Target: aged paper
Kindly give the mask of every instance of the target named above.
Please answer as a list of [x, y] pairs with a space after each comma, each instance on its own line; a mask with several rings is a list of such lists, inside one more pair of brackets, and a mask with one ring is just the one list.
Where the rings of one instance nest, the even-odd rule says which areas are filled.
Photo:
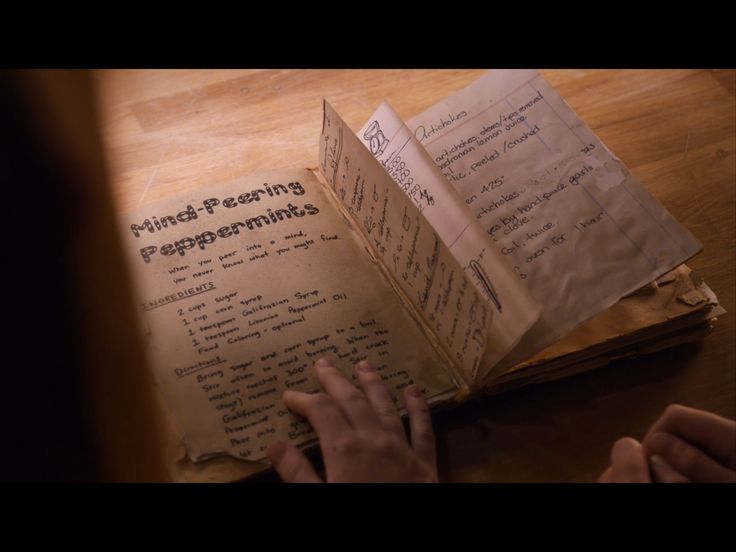
[[356, 222], [375, 257], [381, 260], [391, 279], [404, 295], [409, 309], [413, 308], [431, 329], [440, 344], [462, 371], [466, 381], [474, 381], [486, 344], [494, 313], [490, 306], [466, 276], [465, 272], [416, 205], [396, 184], [385, 170], [326, 101], [320, 145], [320, 170], [346, 211], [346, 215]]
[[210, 186], [124, 216], [123, 230], [140, 300], [140, 310], [148, 341], [147, 348], [164, 398], [175, 417], [190, 457], [197, 461], [220, 453], [255, 461], [263, 459], [266, 446], [278, 437], [302, 447], [316, 441], [309, 423], [287, 410], [280, 397], [284, 389], [315, 391], [319, 388], [311, 366], [321, 356], [331, 356], [344, 373], [353, 379], [352, 366], [363, 358], [374, 362], [400, 405], [400, 389], [413, 382], [420, 386], [433, 403], [451, 396], [458, 390], [444, 364], [365, 251], [358, 235], [348, 226], [331, 194], [309, 171], [292, 170], [249, 176], [221, 186]]
[[518, 385], [526, 385], [560, 378], [608, 363], [617, 358], [632, 357], [701, 338], [709, 332], [716, 317], [725, 313], [712, 290], [685, 265], [681, 265], [638, 292], [622, 299], [607, 310], [586, 321], [560, 340], [515, 366], [493, 382], [491, 392], [502, 392]]
[[702, 245], [655, 200], [536, 71], [496, 70], [407, 122], [410, 128], [500, 250], [535, 297], [545, 308], [541, 319], [502, 364], [502, 368], [514, 364], [571, 331], [574, 327], [690, 258], [700, 250]]
[[495, 311], [484, 362], [494, 365], [509, 352], [539, 317], [543, 307], [532, 296], [481, 226], [411, 131], [404, 123], [388, 103], [384, 102], [357, 134], [362, 141], [400, 188], [414, 203], [463, 268], [466, 274]]

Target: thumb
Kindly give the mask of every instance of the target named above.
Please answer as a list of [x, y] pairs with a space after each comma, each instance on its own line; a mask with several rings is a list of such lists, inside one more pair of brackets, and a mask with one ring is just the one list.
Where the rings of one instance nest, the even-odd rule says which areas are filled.
[[291, 483], [318, 483], [322, 482], [309, 461], [302, 452], [292, 445], [280, 441], [271, 444], [266, 452], [269, 459], [277, 472], [284, 482]]
[[611, 454], [611, 466], [610, 481], [616, 483], [647, 483], [651, 482], [649, 467], [643, 447], [639, 442], [632, 438], [627, 437], [620, 439], [614, 443]]

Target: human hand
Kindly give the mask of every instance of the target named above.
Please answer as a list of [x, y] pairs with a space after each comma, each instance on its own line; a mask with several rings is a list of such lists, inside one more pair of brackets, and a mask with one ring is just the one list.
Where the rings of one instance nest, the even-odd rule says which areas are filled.
[[677, 405], [670, 405], [650, 429], [641, 443], [631, 438], [621, 439], [614, 444], [611, 455], [611, 465], [601, 476], [598, 482], [736, 482], [736, 422], [704, 411]]
[[660, 482], [736, 482], [736, 422], [705, 411], [678, 405], [671, 405], [650, 429], [642, 443], [651, 462], [653, 480]]
[[[290, 409], [307, 418], [319, 437], [328, 482], [437, 482], [435, 441], [429, 408], [418, 387], [412, 385], [404, 389], [404, 398], [409, 415], [411, 434], [411, 445], [407, 439], [404, 428], [388, 389], [373, 365], [367, 362], [360, 362], [355, 369], [362, 391], [353, 386], [327, 358], [321, 358], [314, 364], [318, 379], [326, 393], [312, 394], [288, 390], [283, 393], [283, 401]], [[268, 447], [267, 454], [278, 474], [287, 482], [322, 482], [314, 468], [302, 452], [289, 443], [275, 442]]]
[[598, 480], [599, 483], [649, 483], [651, 480], [646, 454], [640, 442], [630, 437], [626, 437], [620, 439], [615, 442], [611, 450], [610, 460], [611, 464], [603, 473]]

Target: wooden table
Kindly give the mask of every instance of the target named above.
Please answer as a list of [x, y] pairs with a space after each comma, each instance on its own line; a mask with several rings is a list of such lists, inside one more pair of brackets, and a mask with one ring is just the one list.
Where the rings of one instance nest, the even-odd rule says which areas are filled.
[[[574, 109], [661, 202], [704, 243], [705, 251], [687, 264], [702, 274], [728, 313], [720, 318], [713, 333], [700, 343], [685, 345], [635, 360], [619, 361], [608, 367], [562, 381], [534, 386], [467, 405], [436, 418], [441, 479], [448, 481], [494, 482], [593, 481], [608, 463], [610, 445], [625, 434], [640, 438], [668, 403], [681, 403], [736, 418], [736, 386], [734, 342], [734, 305], [736, 104], [734, 71], [674, 70], [545, 70], [543, 74]], [[327, 98], [354, 130], [359, 128], [384, 98], [407, 119], [475, 80], [483, 71], [465, 70], [315, 70], [311, 71], [215, 70], [103, 71], [96, 73], [100, 113], [117, 208], [125, 212], [180, 192], [253, 172], [288, 166], [317, 166], [317, 140], [322, 119], [322, 97]]]

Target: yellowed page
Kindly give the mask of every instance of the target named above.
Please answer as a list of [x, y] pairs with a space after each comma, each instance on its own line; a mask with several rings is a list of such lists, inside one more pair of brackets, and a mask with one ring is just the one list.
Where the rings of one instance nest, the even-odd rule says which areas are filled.
[[[535, 70], [495, 70], [406, 123], [486, 230], [492, 240], [536, 298], [545, 308], [541, 319], [498, 368], [510, 367], [570, 332], [576, 326], [690, 258], [702, 248], [698, 241], [657, 202]], [[485, 373], [493, 367], [484, 365]]]
[[494, 311], [494, 320], [489, 333], [489, 342], [483, 361], [493, 366], [512, 349], [540, 316], [542, 305], [536, 301], [473, 215], [414, 135], [388, 103], [383, 102], [357, 135], [400, 188], [414, 203], [439, 236]]
[[562, 377], [585, 369], [603, 365], [617, 358], [637, 356], [644, 353], [669, 347], [704, 336], [718, 316], [725, 313], [713, 291], [687, 265], [682, 265], [630, 296], [625, 297], [608, 309], [583, 323], [563, 338], [512, 368], [498, 378], [487, 383], [490, 393], [507, 389], [510, 385], [534, 383]]
[[247, 460], [263, 460], [268, 442], [284, 438], [301, 447], [316, 441], [309, 423], [292, 414], [281, 401], [282, 390], [316, 391], [319, 387], [310, 367], [317, 358], [328, 354], [351, 379], [353, 365], [364, 358], [374, 362], [399, 401], [401, 388], [416, 382], [433, 403], [457, 392], [452, 378], [416, 323], [407, 313], [340, 213], [329, 191], [307, 170], [290, 170], [245, 177], [224, 185], [212, 186], [127, 214], [122, 221], [126, 247], [135, 278], [140, 310], [148, 341], [147, 348], [166, 404], [173, 412], [189, 455], [194, 461], [223, 453]]
[[320, 147], [320, 170], [345, 208], [347, 216], [355, 221], [377, 259], [381, 260], [391, 279], [404, 295], [407, 304], [425, 323], [436, 337], [438, 343], [462, 372], [466, 381], [474, 380], [487, 343], [488, 331], [492, 323], [493, 311], [464, 273], [463, 269], [412, 200], [399, 188], [380, 164], [326, 101]]

